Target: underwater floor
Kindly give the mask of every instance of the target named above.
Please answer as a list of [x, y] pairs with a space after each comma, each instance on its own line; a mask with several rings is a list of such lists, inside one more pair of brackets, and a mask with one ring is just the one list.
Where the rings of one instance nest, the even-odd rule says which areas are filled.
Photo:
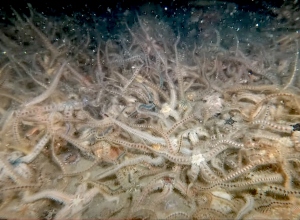
[[300, 9], [291, 2], [277, 8], [269, 6], [265, 13], [242, 10], [235, 3], [212, 1], [196, 1], [178, 10], [149, 3], [134, 10], [108, 8], [103, 15], [92, 14], [47, 15], [30, 5], [23, 11], [14, 8], [4, 14], [0, 23], [0, 219], [300, 219], [300, 84], [299, 69]]

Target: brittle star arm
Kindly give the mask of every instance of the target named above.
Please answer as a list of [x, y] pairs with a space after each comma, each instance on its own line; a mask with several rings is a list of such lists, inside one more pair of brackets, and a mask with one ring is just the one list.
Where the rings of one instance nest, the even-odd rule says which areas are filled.
[[95, 188], [90, 189], [86, 191], [87, 187], [85, 186], [80, 185], [77, 190], [75, 194], [75, 195], [68, 194], [57, 190], [45, 190], [43, 191], [30, 196], [24, 196], [23, 201], [27, 203], [36, 201], [42, 199], [51, 199], [60, 202], [64, 204], [64, 207], [56, 214], [55, 219], [71, 218], [75, 216], [76, 214], [76, 218], [82, 212], [98, 193], [100, 193], [99, 189]]

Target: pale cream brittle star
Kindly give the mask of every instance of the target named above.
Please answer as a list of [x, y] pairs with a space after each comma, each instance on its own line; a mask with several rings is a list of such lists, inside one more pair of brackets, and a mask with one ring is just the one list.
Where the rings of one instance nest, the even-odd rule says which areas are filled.
[[64, 207], [56, 213], [55, 219], [81, 218], [82, 212], [86, 209], [88, 205], [98, 193], [100, 193], [99, 189], [96, 187], [89, 189], [88, 188], [86, 183], [82, 183], [84, 184], [79, 185], [76, 191], [75, 195], [70, 194], [66, 193], [56, 190], [45, 190], [29, 196], [24, 196], [23, 201], [27, 203], [34, 202], [41, 199], [51, 199], [60, 202], [64, 204]]

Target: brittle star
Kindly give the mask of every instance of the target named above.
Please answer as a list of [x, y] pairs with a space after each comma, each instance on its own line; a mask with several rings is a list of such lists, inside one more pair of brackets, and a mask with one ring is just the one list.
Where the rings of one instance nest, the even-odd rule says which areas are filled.
[[25, 196], [23, 199], [24, 202], [28, 203], [36, 201], [42, 199], [51, 199], [60, 202], [64, 204], [64, 207], [56, 213], [55, 219], [60, 219], [73, 218], [74, 216], [80, 218], [82, 213], [88, 205], [98, 193], [100, 193], [99, 189], [95, 187], [91, 189], [87, 190], [87, 184], [85, 183], [80, 185], [79, 185], [76, 191], [75, 195], [69, 194], [56, 190], [46, 190], [42, 191], [30, 196]]
[[232, 126], [233, 126], [234, 123], [238, 121], [233, 120], [231, 116], [230, 118], [225, 120], [225, 125], [228, 124]]
[[300, 123], [296, 123], [298, 124], [291, 125], [293, 129], [293, 131], [300, 131]]

